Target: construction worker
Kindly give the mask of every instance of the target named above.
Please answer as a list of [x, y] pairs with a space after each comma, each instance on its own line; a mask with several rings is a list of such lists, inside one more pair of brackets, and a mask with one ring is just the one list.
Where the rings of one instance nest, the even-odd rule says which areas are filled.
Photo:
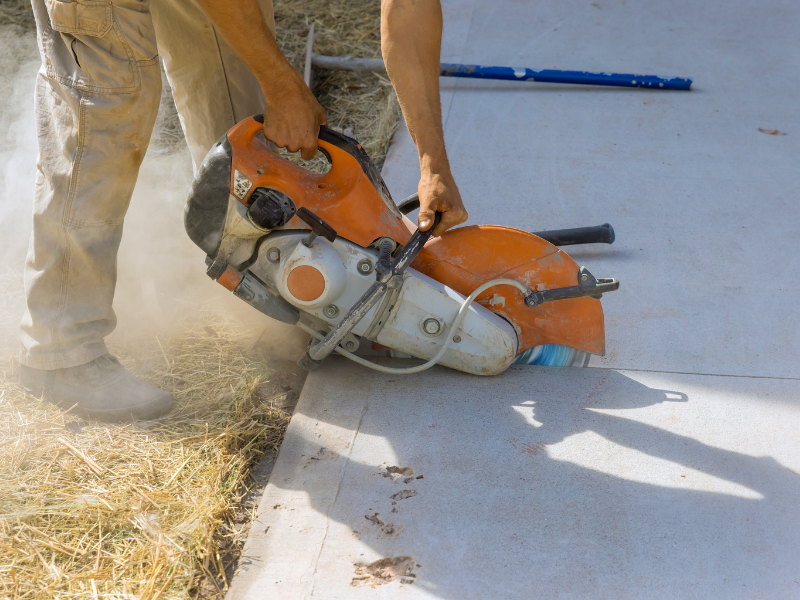
[[[103, 420], [150, 419], [167, 412], [173, 403], [170, 394], [129, 374], [107, 350], [104, 340], [117, 324], [112, 307], [116, 277], [116, 260], [124, 218], [157, 115], [161, 93], [160, 54], [165, 66], [195, 169], [216, 140], [238, 121], [263, 111], [265, 137], [309, 160], [316, 153], [319, 127], [327, 123], [324, 111], [276, 45], [272, 0], [32, 0], [43, 63], [36, 80], [35, 107], [39, 154], [34, 200], [33, 229], [25, 271], [27, 310], [21, 324], [20, 380], [24, 388], [80, 415]], [[383, 55], [421, 161], [419, 228], [428, 230], [435, 210], [444, 213], [435, 236], [468, 218], [449, 167], [443, 139], [438, 79], [442, 18], [440, 0], [383, 0], [381, 22]]]

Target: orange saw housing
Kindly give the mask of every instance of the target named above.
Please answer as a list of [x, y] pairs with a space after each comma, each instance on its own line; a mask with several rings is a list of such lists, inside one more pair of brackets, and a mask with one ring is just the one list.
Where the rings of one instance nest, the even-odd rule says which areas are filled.
[[[319, 146], [331, 163], [330, 171], [323, 174], [314, 173], [281, 157], [271, 150], [262, 138], [263, 119], [252, 117], [241, 122], [228, 131], [227, 138], [232, 150], [230, 190], [246, 207], [253, 190], [260, 187], [273, 188], [286, 194], [299, 208], [304, 207], [329, 224], [339, 236], [365, 248], [380, 238], [387, 237], [402, 245], [408, 242], [414, 227], [398, 210], [377, 170], [356, 141], [324, 128], [320, 133]], [[535, 292], [577, 285], [579, 266], [562, 250], [531, 233], [500, 226], [480, 225], [458, 228], [428, 242], [411, 265], [415, 269], [466, 296], [483, 283], [498, 278], [509, 278], [519, 281]], [[478, 297], [477, 302], [511, 322], [519, 335], [519, 352], [544, 344], [559, 344], [601, 356], [605, 351], [603, 311], [599, 300], [588, 297], [565, 299], [529, 308], [519, 291], [509, 286], [497, 286]], [[294, 217], [280, 229], [309, 229], [305, 223]], [[240, 181], [249, 182], [244, 191]]]

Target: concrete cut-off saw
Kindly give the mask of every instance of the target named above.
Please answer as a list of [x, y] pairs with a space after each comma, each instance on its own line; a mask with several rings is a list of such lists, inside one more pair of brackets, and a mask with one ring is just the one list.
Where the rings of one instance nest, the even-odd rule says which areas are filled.
[[[576, 243], [613, 242], [614, 232], [610, 226], [532, 233], [495, 225], [465, 226], [431, 239], [432, 229], [422, 233], [405, 215], [420, 206], [415, 195], [396, 205], [375, 166], [357, 141], [322, 126], [318, 146], [331, 165], [327, 173], [315, 173], [278, 155], [263, 137], [263, 116], [254, 116], [237, 124], [213, 146], [196, 174], [185, 210], [185, 226], [190, 237], [207, 255], [207, 275], [270, 318], [302, 327], [313, 339], [297, 364], [312, 370], [334, 351], [373, 369], [394, 373], [417, 373], [437, 363], [475, 375], [496, 375], [515, 363], [585, 367], [591, 354], [605, 354], [603, 313], [599, 297], [620, 287], [617, 280], [596, 278], [558, 247]], [[427, 361], [404, 369], [378, 364], [357, 354], [363, 339], [388, 348], [397, 356], [410, 356]]]

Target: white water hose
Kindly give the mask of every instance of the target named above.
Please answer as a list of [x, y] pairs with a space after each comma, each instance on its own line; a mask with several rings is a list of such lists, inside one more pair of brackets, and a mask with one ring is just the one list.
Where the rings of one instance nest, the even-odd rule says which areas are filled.
[[[339, 346], [335, 347], [336, 352], [359, 364], [378, 371], [391, 374], [411, 374], [423, 371], [435, 365], [443, 356], [452, 341], [452, 336], [458, 329], [470, 306], [478, 296], [487, 289], [499, 285], [507, 285], [517, 288], [526, 298], [532, 291], [519, 282], [511, 279], [495, 279], [481, 285], [475, 290], [463, 301], [453, 322], [449, 328], [444, 343], [436, 355], [424, 364], [406, 368], [396, 368], [388, 367], [374, 363], [345, 350]], [[317, 339], [322, 341], [325, 336], [299, 321], [298, 326]]]

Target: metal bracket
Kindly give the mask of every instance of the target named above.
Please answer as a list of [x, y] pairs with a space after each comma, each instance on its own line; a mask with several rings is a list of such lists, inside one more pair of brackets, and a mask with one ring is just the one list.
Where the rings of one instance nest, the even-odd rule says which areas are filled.
[[546, 302], [571, 298], [590, 297], [596, 299], [601, 298], [603, 293], [614, 291], [619, 289], [619, 280], [612, 278], [596, 278], [584, 267], [580, 267], [578, 273], [578, 285], [562, 288], [533, 292], [525, 298], [525, 305], [531, 308], [538, 306]]

